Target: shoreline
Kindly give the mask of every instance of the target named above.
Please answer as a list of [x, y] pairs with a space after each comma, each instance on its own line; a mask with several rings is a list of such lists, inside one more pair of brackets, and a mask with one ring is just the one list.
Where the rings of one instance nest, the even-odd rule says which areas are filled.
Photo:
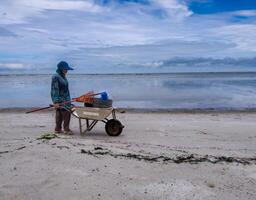
[[[244, 75], [256, 75], [256, 71], [203, 71], [199, 72], [193, 71], [186, 71], [182, 72], [183, 71], [179, 72], [151, 72], [147, 73], [143, 72], [131, 73], [127, 72], [129, 73], [73, 73], [69, 75], [76, 75], [95, 76], [113, 76], [111, 75], [118, 76], [128, 75], [132, 76], [137, 75], [135, 76], [152, 75], [168, 75], [181, 76], [205, 75], [218, 75], [222, 74], [229, 75], [235, 75], [239, 73], [239, 74]], [[35, 76], [48, 75], [52, 75], [52, 71], [51, 73], [0, 73], [0, 76], [32, 76], [37, 75]]]
[[[169, 108], [168, 109], [160, 108], [153, 109], [147, 108], [125, 108], [119, 107], [121, 108], [116, 108], [119, 113], [167, 113], [171, 113], [175, 114], [182, 113], [186, 113], [191, 114], [195, 113], [201, 114], [206, 113], [204, 114], [213, 113], [256, 113], [256, 108], [194, 108], [190, 109], [186, 108], [179, 108], [175, 109]], [[42, 108], [40, 107], [8, 107], [6, 108], [0, 108], [0, 113], [13, 112], [11, 113], [15, 112], [22, 113], [30, 110]], [[43, 110], [38, 112], [53, 112], [54, 109], [49, 109], [47, 110]]]

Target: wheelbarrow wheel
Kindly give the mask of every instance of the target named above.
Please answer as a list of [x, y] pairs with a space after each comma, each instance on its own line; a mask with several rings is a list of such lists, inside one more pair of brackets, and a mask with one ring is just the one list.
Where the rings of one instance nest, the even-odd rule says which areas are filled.
[[119, 136], [121, 134], [124, 127], [121, 123], [121, 122], [115, 119], [112, 119], [108, 121], [105, 126], [106, 133], [110, 136]]

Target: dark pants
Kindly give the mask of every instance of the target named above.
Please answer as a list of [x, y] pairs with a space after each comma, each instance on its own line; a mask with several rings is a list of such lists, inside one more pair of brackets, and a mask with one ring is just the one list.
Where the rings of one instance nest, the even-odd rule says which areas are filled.
[[55, 131], [61, 131], [62, 127], [62, 122], [64, 122], [63, 127], [64, 127], [64, 131], [69, 131], [70, 129], [69, 127], [71, 115], [67, 110], [61, 109], [56, 109], [56, 114], [55, 118], [56, 120], [56, 124]]

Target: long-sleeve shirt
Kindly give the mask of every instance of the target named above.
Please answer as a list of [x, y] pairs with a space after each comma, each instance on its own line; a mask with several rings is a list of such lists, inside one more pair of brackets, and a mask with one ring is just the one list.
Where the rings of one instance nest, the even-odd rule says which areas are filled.
[[[52, 77], [51, 90], [51, 96], [53, 103], [62, 103], [71, 100], [70, 95], [68, 84], [68, 80], [66, 78], [61, 72], [57, 70], [56, 75], [55, 73]], [[72, 105], [69, 103], [64, 106], [70, 107]]]

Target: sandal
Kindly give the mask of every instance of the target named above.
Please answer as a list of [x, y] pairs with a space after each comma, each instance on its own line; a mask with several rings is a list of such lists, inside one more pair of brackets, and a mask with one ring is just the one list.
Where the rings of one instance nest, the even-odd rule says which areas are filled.
[[64, 131], [64, 134], [70, 135], [74, 135], [73, 131], [69, 130], [68, 131]]

